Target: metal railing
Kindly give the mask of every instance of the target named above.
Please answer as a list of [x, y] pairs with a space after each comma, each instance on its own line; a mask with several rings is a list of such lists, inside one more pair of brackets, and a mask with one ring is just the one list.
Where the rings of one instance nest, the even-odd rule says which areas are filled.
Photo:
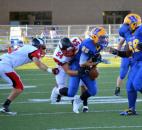
[[[49, 54], [52, 55], [53, 52], [58, 43], [59, 40], [63, 37], [72, 37], [77, 36], [83, 39], [85, 38], [85, 33], [93, 28], [97, 26], [101, 26], [105, 28], [108, 34], [110, 43], [108, 43], [112, 46], [116, 46], [119, 41], [118, 28], [119, 30], [120, 25], [116, 25], [118, 24], [114, 25], [28, 25], [14, 26], [4, 25], [0, 25], [0, 44], [5, 44], [10, 43], [10, 33], [11, 27], [19, 27], [21, 30], [21, 37], [28, 38], [26, 39], [30, 39], [33, 37], [42, 37], [45, 39], [48, 49]], [[51, 38], [51, 30], [52, 30], [56, 31], [56, 35], [55, 38]], [[1, 49], [1, 45], [0, 47]]]

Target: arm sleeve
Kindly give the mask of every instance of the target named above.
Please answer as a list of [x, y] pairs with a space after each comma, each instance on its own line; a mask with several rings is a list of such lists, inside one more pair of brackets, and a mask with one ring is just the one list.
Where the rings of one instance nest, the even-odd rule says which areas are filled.
[[62, 62], [55, 58], [53, 58], [56, 63], [60, 66], [62, 66], [67, 63], [69, 62]]
[[132, 53], [131, 51], [120, 51], [116, 49], [113, 48], [111, 51], [112, 54], [122, 57], [129, 57], [133, 54]]
[[39, 59], [41, 58], [41, 55], [40, 50], [36, 50], [28, 54], [28, 56], [32, 61], [33, 57], [35, 57]]

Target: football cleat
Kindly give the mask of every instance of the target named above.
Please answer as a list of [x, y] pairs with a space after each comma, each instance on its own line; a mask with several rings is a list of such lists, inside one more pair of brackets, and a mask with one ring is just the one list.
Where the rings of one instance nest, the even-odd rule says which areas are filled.
[[124, 116], [137, 115], [136, 111], [131, 109], [128, 109], [120, 113], [120, 115]]
[[84, 113], [88, 112], [88, 106], [83, 106], [82, 111]]
[[57, 90], [59, 88], [55, 87], [54, 87], [51, 93], [51, 98], [50, 96], [51, 102], [51, 103], [55, 103], [57, 100], [58, 95]]
[[8, 108], [2, 107], [1, 109], [0, 107], [0, 112], [5, 114], [14, 116], [18, 113], [16, 112], [10, 112]]
[[116, 87], [114, 95], [115, 94], [116, 96], [120, 96], [120, 87]]
[[79, 111], [79, 110], [82, 104], [82, 101], [79, 96], [75, 96], [73, 103], [73, 112], [77, 113], [78, 115]]

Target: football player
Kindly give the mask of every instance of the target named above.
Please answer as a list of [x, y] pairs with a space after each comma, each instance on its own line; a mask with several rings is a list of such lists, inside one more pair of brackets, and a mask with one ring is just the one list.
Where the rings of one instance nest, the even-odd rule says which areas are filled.
[[[141, 19], [139, 15], [132, 13], [130, 14], [128, 14], [124, 19], [123, 25], [122, 26], [119, 31], [119, 34], [122, 39], [121, 40], [119, 44], [117, 49], [120, 50], [122, 50], [122, 45], [123, 45], [126, 40], [126, 44], [124, 48], [123, 49], [126, 50], [128, 49], [128, 42], [138, 25], [139, 26], [141, 23]], [[116, 87], [115, 91], [115, 95], [118, 96], [120, 95], [120, 88], [122, 84], [123, 80], [126, 76], [130, 67], [133, 65], [133, 61], [131, 57], [128, 58], [124, 57], [126, 58], [121, 58], [120, 73], [120, 74], [117, 79]], [[137, 20], [137, 25], [135, 25], [136, 19], [134, 18], [137, 18], [138, 22]], [[126, 25], [130, 25], [131, 27], [131, 29], [127, 27], [129, 26]], [[130, 19], [131, 17], [131, 21]]]
[[[124, 27], [125, 27], [124, 34], [130, 34], [130, 32], [131, 30], [133, 32], [131, 37], [127, 37], [129, 42], [128, 43], [129, 47], [128, 51], [120, 51], [116, 49], [112, 48], [110, 48], [110, 52], [115, 55], [117, 55], [121, 57], [128, 57], [132, 56], [133, 62], [134, 62], [131, 68], [130, 69], [128, 76], [127, 84], [126, 85], [128, 100], [128, 105], [129, 105], [127, 110], [120, 113], [120, 115], [135, 115], [137, 114], [135, 110], [137, 95], [137, 93], [138, 91], [142, 93], [142, 73], [142, 32], [141, 17], [138, 15], [132, 14], [128, 14], [124, 20], [125, 21], [127, 21], [121, 26]], [[128, 30], [130, 30], [129, 33]], [[120, 30], [122, 29], [121, 27]]]
[[[24, 45], [23, 41], [19, 40], [16, 41], [12, 40], [10, 42], [11, 44], [6, 46], [6, 48], [2, 50], [0, 50], [0, 52], [5, 53], [7, 52], [10, 53], [13, 51], [17, 50], [18, 48], [23, 46]], [[15, 44], [15, 42], [16, 42], [16, 43]]]
[[[53, 53], [53, 58], [56, 63], [59, 70], [59, 73], [55, 76], [56, 80], [57, 86], [53, 88], [51, 95], [51, 101], [52, 103], [57, 102], [59, 102], [61, 99], [61, 95], [58, 95], [58, 97], [54, 96], [54, 92], [56, 88], [60, 89], [65, 87], [67, 86], [66, 82], [67, 82], [68, 75], [70, 75], [70, 74], [66, 69], [67, 64], [73, 59], [75, 52], [76, 50], [77, 52], [82, 41], [79, 37], [74, 37], [70, 39], [68, 38], [62, 38], [59, 44], [55, 50], [54, 55]], [[88, 112], [88, 110], [87, 101], [85, 102], [83, 102], [83, 112]], [[81, 90], [83, 93], [84, 89], [86, 89], [84, 84], [82, 83], [84, 82], [80, 82]], [[71, 47], [72, 45], [72, 49]]]
[[[114, 94], [117, 96], [119, 96], [120, 95], [120, 91], [123, 81], [126, 76], [128, 72], [130, 67], [133, 65], [133, 61], [131, 57], [128, 58], [124, 57], [126, 58], [121, 58], [120, 71], [118, 78], [117, 76], [116, 86]], [[125, 38], [122, 38], [119, 43], [118, 46], [118, 48], [116, 49], [121, 50], [127, 50], [128, 49], [128, 45], [126, 42], [126, 45], [125, 42]], [[124, 43], [125, 45], [123, 47], [123, 45]]]
[[36, 66], [40, 68], [42, 70], [47, 71], [51, 71], [51, 69], [46, 66], [46, 65], [42, 63], [40, 59], [45, 55], [46, 50], [46, 46], [43, 40], [39, 38], [33, 38], [31, 45], [24, 45], [23, 47], [19, 48], [14, 51], [10, 53], [3, 54], [0, 58], [0, 77], [3, 79], [13, 87], [12, 91], [11, 92], [3, 104], [1, 110], [0, 108], [0, 112], [6, 113], [8, 114], [12, 114], [12, 112], [10, 112], [9, 107], [12, 101], [22, 93], [24, 89], [24, 86], [20, 77], [15, 71], [14, 69], [19, 66], [32, 62], [34, 62]]
[[68, 88], [56, 89], [56, 94], [64, 95], [65, 96], [74, 97], [76, 94], [78, 90], [80, 80], [82, 80], [86, 86], [87, 88], [82, 94], [81, 92], [81, 96], [78, 97], [76, 96], [73, 102], [73, 110], [75, 113], [79, 113], [80, 105], [81, 107], [82, 102], [87, 100], [90, 96], [92, 96], [96, 95], [97, 91], [97, 86], [95, 78], [93, 80], [90, 76], [89, 73], [92, 68], [93, 70], [97, 63], [101, 62], [101, 57], [99, 53], [102, 50], [108, 45], [108, 37], [106, 36], [106, 32], [104, 28], [102, 27], [97, 27], [92, 30], [89, 38], [84, 40], [81, 44], [79, 49], [78, 52], [76, 52], [70, 64], [70, 70], [68, 70], [68, 72], [72, 72], [72, 76], [69, 77], [69, 83]]

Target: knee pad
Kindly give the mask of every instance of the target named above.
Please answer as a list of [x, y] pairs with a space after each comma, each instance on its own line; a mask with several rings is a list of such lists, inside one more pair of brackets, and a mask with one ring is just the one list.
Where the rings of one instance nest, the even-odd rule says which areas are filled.
[[59, 89], [59, 93], [64, 96], [68, 96], [68, 88], [66, 87]]

